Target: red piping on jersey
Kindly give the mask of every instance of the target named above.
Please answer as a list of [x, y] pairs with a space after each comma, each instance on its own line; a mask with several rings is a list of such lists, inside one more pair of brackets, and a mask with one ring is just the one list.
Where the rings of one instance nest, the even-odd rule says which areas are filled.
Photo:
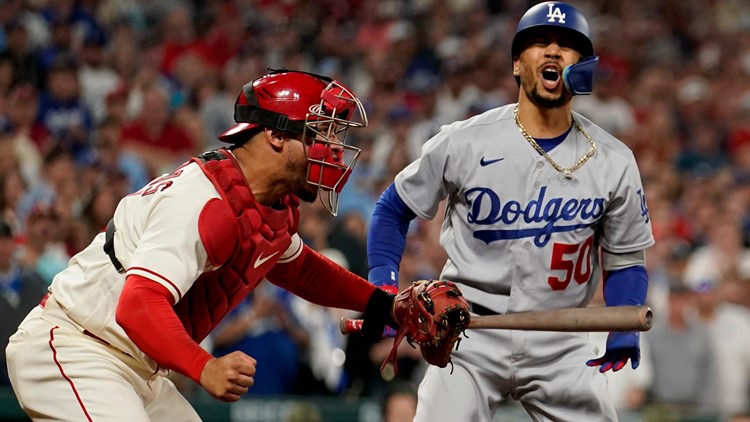
[[78, 402], [88, 421], [93, 421], [88, 412], [73, 382], [65, 373], [62, 367], [57, 358], [57, 352], [53, 344], [54, 338], [54, 331], [60, 327], [56, 326], [50, 329], [50, 335], [49, 346], [52, 351], [53, 359], [59, 370], [62, 376], [67, 380], [70, 385], [73, 392]]
[[178, 302], [182, 298], [182, 294], [175, 284], [165, 277], [160, 274], [146, 268], [140, 267], [130, 267], [127, 271], [135, 270], [142, 271], [150, 274], [158, 278], [167, 283], [177, 292], [178, 296]]
[[293, 253], [288, 256], [292, 257], [288, 260], [278, 261], [278, 263], [286, 263], [299, 258], [299, 253], [300, 255], [305, 245], [301, 240], [297, 245], [297, 249]]
[[50, 294], [48, 291], [42, 298], [39, 304], [40, 307], [44, 308], [48, 299], [50, 295]]

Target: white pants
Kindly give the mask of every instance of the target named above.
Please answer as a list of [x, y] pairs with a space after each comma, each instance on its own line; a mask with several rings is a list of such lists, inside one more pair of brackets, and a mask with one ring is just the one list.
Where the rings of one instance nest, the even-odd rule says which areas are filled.
[[521, 403], [533, 421], [598, 422], [611, 422], [617, 420], [615, 409], [608, 396], [606, 376], [598, 372], [598, 368], [585, 366], [586, 361], [595, 357], [593, 347], [588, 340], [588, 333], [560, 333], [485, 329], [481, 330], [470, 329], [453, 355], [453, 374], [450, 364], [445, 368], [429, 366], [418, 389], [418, 406], [415, 421], [424, 422], [459, 421], [486, 422], [493, 420], [495, 411], [503, 400], [514, 399]]
[[11, 384], [22, 408], [34, 421], [200, 421], [199, 416], [170, 380], [162, 376], [155, 375], [142, 364], [126, 354], [87, 335], [67, 318], [51, 297], [44, 308], [38, 307], [31, 311], [10, 339], [6, 351]]

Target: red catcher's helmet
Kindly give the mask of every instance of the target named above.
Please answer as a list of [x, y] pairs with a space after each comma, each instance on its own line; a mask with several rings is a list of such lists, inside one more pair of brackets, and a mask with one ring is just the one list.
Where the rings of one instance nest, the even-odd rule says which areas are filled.
[[312, 141], [307, 151], [308, 165], [308, 182], [321, 188], [320, 193], [328, 192], [328, 199], [322, 201], [331, 214], [335, 216], [338, 208], [338, 195], [346, 182], [359, 155], [360, 149], [346, 144], [348, 129], [367, 126], [367, 117], [360, 100], [344, 85], [328, 77], [305, 72], [279, 69], [252, 81], [244, 86], [235, 104], [234, 120], [237, 124], [219, 136], [219, 140], [234, 144], [244, 143], [248, 138], [249, 132], [259, 128], [277, 129], [295, 134]]

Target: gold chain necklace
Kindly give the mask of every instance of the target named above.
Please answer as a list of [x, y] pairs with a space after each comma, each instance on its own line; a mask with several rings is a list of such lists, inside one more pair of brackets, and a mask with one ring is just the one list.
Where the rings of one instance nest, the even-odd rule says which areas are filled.
[[596, 152], [597, 148], [592, 138], [586, 133], [575, 119], [572, 119], [575, 129], [583, 135], [587, 139], [591, 146], [591, 148], [574, 166], [566, 168], [561, 166], [553, 160], [541, 146], [528, 133], [520, 122], [518, 115], [518, 105], [516, 105], [514, 109], [513, 115], [515, 123], [525, 138], [555, 169], [566, 177], [571, 178], [573, 173], [589, 160]]

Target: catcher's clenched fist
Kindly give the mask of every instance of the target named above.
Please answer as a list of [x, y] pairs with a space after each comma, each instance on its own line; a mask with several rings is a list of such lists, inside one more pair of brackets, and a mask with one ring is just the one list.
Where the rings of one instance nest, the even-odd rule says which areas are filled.
[[245, 394], [254, 383], [254, 376], [256, 372], [256, 360], [242, 352], [236, 351], [224, 356], [212, 359], [207, 362], [201, 374], [200, 381], [201, 386], [213, 397], [226, 402], [231, 402], [238, 401], [243, 394]]
[[469, 324], [470, 320], [469, 305], [456, 285], [450, 281], [440, 280], [418, 280], [395, 296], [385, 293], [373, 295], [365, 313], [362, 332], [367, 338], [376, 341], [380, 338], [385, 324], [397, 329], [392, 350], [381, 366], [381, 373], [385, 379], [392, 379], [396, 373], [396, 350], [405, 336], [408, 342], [418, 344], [422, 355], [429, 364], [444, 367], [451, 361], [452, 350]]

